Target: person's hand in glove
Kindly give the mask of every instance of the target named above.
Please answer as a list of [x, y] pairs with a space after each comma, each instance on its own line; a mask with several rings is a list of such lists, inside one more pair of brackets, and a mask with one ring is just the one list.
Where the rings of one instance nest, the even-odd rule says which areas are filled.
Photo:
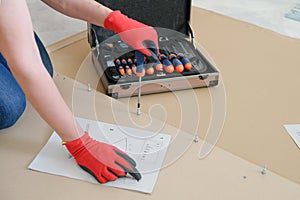
[[[147, 57], [156, 57], [158, 47], [158, 38], [157, 33], [153, 27], [149, 26], [127, 17], [128, 16], [124, 15], [119, 11], [113, 11], [105, 18], [104, 23], [104, 28], [111, 30], [118, 34], [121, 37], [122, 41], [139, 51]], [[151, 50], [148, 48], [153, 48], [154, 46], [155, 50]]]
[[105, 183], [108, 181], [113, 181], [120, 177], [124, 177], [128, 173], [137, 180], [141, 180], [141, 175], [136, 168], [136, 162], [125, 153], [117, 148], [111, 145], [105, 143], [99, 142], [91, 138], [86, 131], [82, 137], [72, 141], [64, 143], [64, 144], [75, 159], [77, 163], [82, 169], [86, 171], [92, 175], [101, 183]]

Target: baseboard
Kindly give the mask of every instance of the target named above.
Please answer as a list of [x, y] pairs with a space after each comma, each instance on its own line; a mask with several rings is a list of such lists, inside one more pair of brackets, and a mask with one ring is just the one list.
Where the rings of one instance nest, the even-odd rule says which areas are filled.
[[46, 47], [46, 48], [49, 54], [50, 53], [54, 51], [58, 50], [67, 46], [78, 41], [86, 38], [87, 36], [87, 31], [83, 31], [81, 32], [76, 34], [60, 41], [50, 45]]

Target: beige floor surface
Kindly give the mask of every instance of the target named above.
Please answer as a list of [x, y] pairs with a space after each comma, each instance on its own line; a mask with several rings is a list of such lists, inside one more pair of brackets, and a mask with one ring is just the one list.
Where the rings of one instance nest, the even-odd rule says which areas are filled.
[[[300, 98], [298, 93], [294, 92], [299, 86], [295, 85], [291, 79], [296, 79], [300, 61], [298, 54], [300, 50], [300, 41], [273, 32], [262, 28], [201, 9], [193, 8], [192, 17], [192, 24], [197, 42], [206, 49], [221, 71], [227, 91], [227, 104], [228, 108], [227, 119], [231, 117], [240, 118], [242, 122], [234, 121], [226, 121], [221, 137], [217, 145], [243, 158], [261, 166], [267, 165], [269, 169], [300, 184], [300, 173], [295, 173], [300, 166], [299, 150], [282, 127], [287, 123], [299, 123], [300, 112], [299, 107], [290, 107], [291, 103]], [[86, 39], [82, 39], [70, 45], [61, 48], [50, 53], [56, 71], [74, 79], [79, 68], [84, 59], [89, 54], [90, 49]], [[257, 90], [257, 97], [249, 96], [247, 90], [251, 94]], [[253, 110], [252, 104], [257, 105], [258, 110]], [[253, 135], [247, 133], [249, 129], [253, 129]], [[261, 70], [253, 72], [252, 67]], [[270, 99], [274, 99], [273, 103], [266, 102]], [[277, 116], [269, 120], [269, 115]], [[239, 93], [230, 93], [233, 89]], [[204, 138], [205, 130], [200, 135]], [[281, 76], [272, 77], [274, 73]], [[251, 117], [256, 114], [256, 119]], [[273, 104], [278, 104], [277, 108]]]

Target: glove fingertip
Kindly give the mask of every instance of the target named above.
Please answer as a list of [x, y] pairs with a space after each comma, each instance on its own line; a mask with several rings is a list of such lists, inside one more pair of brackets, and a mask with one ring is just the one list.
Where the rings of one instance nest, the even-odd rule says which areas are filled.
[[117, 149], [114, 149], [115, 153], [125, 160], [126, 161], [133, 167], [136, 167], [136, 163], [134, 159], [133, 159], [128, 155], [127, 154], [122, 152]]
[[143, 49], [139, 49], [137, 50], [146, 56], [152, 56], [151, 52], [147, 49], [145, 48], [141, 48]]
[[132, 169], [130, 169], [117, 162], [115, 163], [118, 165], [123, 169], [124, 169], [125, 172], [129, 174], [135, 179], [138, 181], [142, 178], [141, 174], [140, 173], [136, 168], [132, 166]]
[[138, 181], [142, 178], [141, 174], [136, 170], [135, 172], [127, 172]]

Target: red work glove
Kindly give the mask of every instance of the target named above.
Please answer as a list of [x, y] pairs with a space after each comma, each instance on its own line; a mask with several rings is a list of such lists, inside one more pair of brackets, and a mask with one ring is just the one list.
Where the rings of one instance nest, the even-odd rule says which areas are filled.
[[[118, 33], [123, 41], [135, 49], [147, 56], [151, 56], [154, 54], [146, 48], [152, 48], [153, 46], [151, 43], [154, 43], [155, 45], [156, 50], [154, 51], [157, 55], [157, 49], [159, 48], [158, 43], [158, 37], [156, 32], [154, 28], [127, 17], [128, 16], [124, 15], [119, 11], [112, 11], [106, 18], [104, 22], [104, 27], [107, 29], [114, 31], [116, 33]], [[149, 47], [149, 40], [151, 44]]]
[[64, 144], [75, 159], [77, 163], [82, 169], [86, 171], [92, 175], [101, 183], [105, 183], [108, 181], [113, 181], [120, 177], [125, 177], [127, 172], [137, 180], [141, 180], [141, 175], [135, 167], [136, 165], [135, 161], [126, 154], [117, 148], [111, 145], [105, 143], [99, 142], [91, 138], [87, 132], [81, 137], [73, 141], [64, 143]]

